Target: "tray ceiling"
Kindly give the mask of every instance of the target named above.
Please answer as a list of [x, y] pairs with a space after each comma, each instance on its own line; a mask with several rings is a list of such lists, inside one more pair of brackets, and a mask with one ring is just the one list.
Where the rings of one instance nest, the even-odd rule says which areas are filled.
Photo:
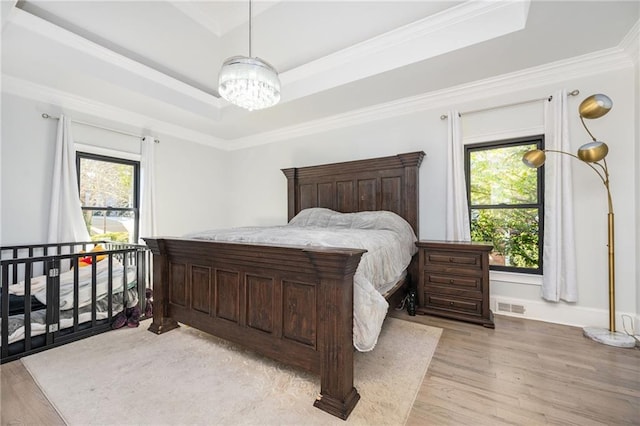
[[516, 1], [512, 2], [452, 1], [255, 1], [253, 5], [252, 52], [278, 68], [282, 84], [282, 103], [268, 110], [248, 112], [220, 100], [216, 90], [219, 67], [228, 56], [248, 55], [248, 1], [2, 1], [2, 70], [3, 90], [53, 103], [76, 117], [90, 117], [122, 126], [171, 135], [227, 149], [247, 138], [382, 104], [617, 46], [638, 20], [640, 3], [625, 1]]

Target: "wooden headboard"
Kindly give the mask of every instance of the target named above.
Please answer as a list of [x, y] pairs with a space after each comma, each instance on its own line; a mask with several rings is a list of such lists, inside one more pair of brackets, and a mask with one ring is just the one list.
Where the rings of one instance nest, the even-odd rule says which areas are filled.
[[365, 211], [388, 210], [400, 215], [410, 224], [418, 236], [419, 208], [418, 170], [425, 153], [420, 151], [386, 157], [306, 167], [282, 169], [288, 181], [288, 220], [292, 219], [297, 213], [306, 208], [323, 207], [346, 213]]

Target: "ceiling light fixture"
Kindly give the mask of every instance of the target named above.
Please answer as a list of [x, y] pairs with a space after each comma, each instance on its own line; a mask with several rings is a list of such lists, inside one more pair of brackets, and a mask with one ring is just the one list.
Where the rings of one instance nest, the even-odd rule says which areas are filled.
[[231, 103], [251, 111], [270, 107], [278, 103], [280, 99], [280, 83], [278, 74], [274, 67], [262, 59], [255, 57], [251, 57], [252, 49], [251, 41], [252, 19], [251, 0], [249, 0], [249, 56], [234, 56], [226, 59], [220, 71], [218, 91], [222, 97]]

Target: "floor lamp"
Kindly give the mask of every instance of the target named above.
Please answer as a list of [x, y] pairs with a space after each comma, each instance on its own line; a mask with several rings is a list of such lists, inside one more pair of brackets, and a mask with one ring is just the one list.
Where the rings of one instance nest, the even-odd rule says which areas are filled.
[[597, 173], [605, 187], [607, 196], [608, 208], [608, 270], [609, 292], [609, 329], [598, 327], [587, 327], [583, 328], [584, 335], [600, 343], [612, 346], [623, 347], [634, 347], [636, 342], [634, 338], [628, 334], [616, 331], [615, 318], [615, 267], [614, 244], [614, 217], [613, 206], [609, 183], [609, 175], [607, 163], [605, 158], [608, 153], [608, 147], [604, 142], [596, 140], [585, 124], [584, 119], [592, 119], [599, 118], [608, 113], [612, 106], [612, 101], [608, 96], [601, 94], [595, 94], [582, 101], [579, 107], [579, 115], [583, 126], [592, 140], [579, 148], [576, 155], [562, 151], [554, 150], [531, 150], [524, 154], [523, 159], [524, 164], [533, 168], [541, 167], [546, 159], [545, 152], [552, 152], [571, 156], [583, 162]]

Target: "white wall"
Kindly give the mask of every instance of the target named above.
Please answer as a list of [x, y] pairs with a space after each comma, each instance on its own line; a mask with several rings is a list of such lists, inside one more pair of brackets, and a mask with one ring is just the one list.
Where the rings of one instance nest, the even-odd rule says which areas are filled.
[[636, 335], [640, 335], [640, 243], [640, 39], [634, 43], [636, 55], [636, 60], [634, 70], [635, 88], [634, 92], [635, 100], [635, 113], [632, 118], [635, 124], [635, 170], [634, 179], [636, 191], [635, 193], [636, 197], [635, 213], [636, 221], [636, 275], [635, 279], [636, 287], [636, 308], [635, 325]]
[[421, 205], [420, 228], [429, 235], [437, 237], [445, 236], [440, 224], [444, 222], [444, 210], [430, 208], [427, 203], [436, 202], [441, 206], [444, 202], [444, 188], [437, 183], [445, 171], [445, 164], [439, 160], [445, 153], [440, 141], [446, 138], [446, 124], [439, 119], [439, 115], [411, 114], [383, 121], [312, 135], [297, 139], [231, 152], [232, 176], [237, 184], [231, 205], [235, 213], [232, 225], [255, 224], [285, 224], [287, 219], [286, 179], [280, 169], [355, 160], [423, 150], [427, 155], [422, 165], [420, 175]]
[[[0, 245], [40, 243], [46, 241], [53, 158], [57, 121], [40, 117], [42, 112], [58, 116], [61, 110], [58, 106], [45, 104], [3, 93], [2, 97], [1, 204]], [[223, 152], [209, 147], [160, 135], [160, 142], [156, 147], [157, 205], [157, 229], [159, 235], [181, 235], [192, 230], [226, 225], [229, 209], [224, 208], [224, 200], [227, 192], [225, 178], [228, 166]], [[72, 130], [77, 142], [140, 154], [139, 139], [111, 132], [74, 124]]]
[[46, 241], [47, 233], [47, 214], [50, 203], [50, 185], [56, 133], [56, 123], [51, 120], [42, 119], [36, 106], [30, 101], [2, 94], [2, 127], [1, 132], [2, 140], [1, 163], [1, 225], [0, 240], [3, 245], [23, 243], [38, 243]]
[[[640, 237], [638, 211], [640, 204], [640, 165], [638, 120], [640, 81], [636, 65], [587, 77], [571, 77], [548, 84], [540, 83], [494, 96], [492, 87], [485, 87], [485, 97], [476, 95], [482, 90], [481, 82], [474, 88], [473, 101], [458, 100], [448, 105], [440, 102], [434, 107], [284, 141], [228, 152], [162, 136], [157, 152], [158, 234], [174, 236], [197, 230], [228, 226], [284, 224], [286, 220], [286, 180], [280, 169], [284, 168], [354, 160], [420, 150], [427, 153], [420, 170], [420, 238], [439, 239], [444, 237], [445, 165], [446, 123], [439, 116], [451, 108], [466, 111], [547, 96], [562, 88], [580, 90], [581, 94], [569, 101], [576, 114], [570, 124], [574, 149], [589, 139], [578, 121], [577, 104], [592, 93], [605, 93], [613, 99], [614, 107], [606, 117], [588, 122], [592, 132], [611, 146], [608, 161], [611, 173], [611, 185], [616, 215], [616, 246], [617, 314], [627, 313], [638, 318], [640, 299], [637, 283], [640, 276]], [[1, 207], [1, 240], [2, 245], [41, 242], [45, 239], [49, 182], [56, 122], [40, 118], [42, 111], [58, 115], [60, 108], [10, 95], [2, 94]], [[608, 326], [607, 289], [607, 236], [605, 190], [595, 174], [586, 166], [577, 162], [573, 167], [578, 256], [579, 302], [575, 304], [543, 302], [539, 286], [492, 278], [491, 301], [501, 300], [525, 305], [525, 317], [569, 324]], [[542, 103], [499, 109], [463, 116], [464, 136], [468, 143], [541, 132]], [[128, 143], [114, 134], [74, 126], [77, 139], [112, 147]]]
[[[637, 220], [637, 180], [632, 180], [638, 167], [634, 133], [637, 114], [635, 107], [638, 87], [633, 67], [589, 77], [570, 78], [566, 81], [513, 92], [500, 97], [488, 96], [472, 103], [461, 102], [445, 107], [367, 123], [271, 144], [231, 152], [232, 176], [236, 183], [229, 206], [236, 213], [230, 225], [258, 225], [281, 224], [286, 222], [286, 180], [280, 168], [345, 161], [422, 150], [427, 153], [420, 170], [420, 238], [439, 239], [444, 237], [445, 164], [446, 122], [439, 119], [451, 107], [463, 112], [491, 105], [508, 104], [518, 100], [543, 98], [562, 88], [569, 90], [579, 89], [581, 94], [570, 99], [570, 107], [574, 112], [570, 132], [575, 150], [590, 139], [579, 123], [577, 108], [581, 100], [594, 93], [605, 93], [614, 100], [614, 108], [606, 117], [589, 122], [591, 132], [610, 145], [610, 153], [607, 159], [611, 174], [611, 188], [615, 206], [616, 230], [617, 313], [635, 314], [638, 308], [636, 234]], [[577, 239], [576, 248], [578, 260], [579, 302], [574, 304], [544, 302], [540, 297], [540, 286], [492, 279], [491, 299], [526, 305], [526, 317], [578, 325], [596, 325], [608, 327], [607, 219], [606, 190], [591, 168], [576, 161], [573, 167]], [[543, 133], [543, 103], [521, 106], [496, 109], [482, 113], [463, 115], [464, 139], [469, 143]]]
[[161, 142], [156, 152], [157, 201], [157, 229], [159, 235], [170, 236], [180, 236], [193, 231], [226, 226], [233, 211], [228, 208], [226, 199], [229, 191], [228, 171], [229, 166], [226, 160], [226, 153], [213, 148], [193, 143], [173, 140], [161, 136]]

